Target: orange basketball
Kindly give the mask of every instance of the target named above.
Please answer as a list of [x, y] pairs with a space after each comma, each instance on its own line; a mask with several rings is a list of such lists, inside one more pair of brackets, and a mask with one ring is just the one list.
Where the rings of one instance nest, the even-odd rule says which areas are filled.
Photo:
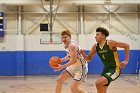
[[60, 58], [56, 56], [54, 56], [50, 58], [49, 63], [52, 68], [58, 67], [58, 64], [62, 63], [61, 62]]

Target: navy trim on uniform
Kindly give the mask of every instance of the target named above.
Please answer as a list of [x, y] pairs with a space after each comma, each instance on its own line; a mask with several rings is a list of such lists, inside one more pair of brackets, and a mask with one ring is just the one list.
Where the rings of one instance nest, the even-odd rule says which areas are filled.
[[65, 71], [69, 74], [74, 78], [74, 76], [69, 72], [65, 69]]
[[81, 78], [80, 80], [74, 79], [72, 80], [81, 81]]

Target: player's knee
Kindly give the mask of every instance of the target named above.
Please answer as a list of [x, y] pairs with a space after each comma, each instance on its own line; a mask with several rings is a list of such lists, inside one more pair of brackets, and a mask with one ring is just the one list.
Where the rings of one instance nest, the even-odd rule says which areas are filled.
[[96, 81], [95, 84], [97, 88], [103, 85], [102, 82], [98, 81]]
[[65, 82], [61, 79], [59, 78], [56, 80], [57, 84], [63, 84]]
[[76, 93], [78, 89], [74, 88], [71, 87], [71, 91], [72, 93]]
[[78, 88], [74, 86], [71, 86], [71, 91], [72, 93], [76, 93], [78, 90]]

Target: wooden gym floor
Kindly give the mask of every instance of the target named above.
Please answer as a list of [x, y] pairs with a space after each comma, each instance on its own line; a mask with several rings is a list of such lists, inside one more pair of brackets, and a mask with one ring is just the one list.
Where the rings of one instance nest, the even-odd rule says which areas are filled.
[[[0, 93], [54, 93], [55, 85], [55, 81], [57, 77], [57, 75], [44, 75], [40, 76], [35, 76], [17, 77], [0, 77]], [[140, 93], [140, 76], [138, 75], [121, 75], [116, 81], [112, 82], [108, 89], [108, 92], [106, 93]], [[95, 85], [95, 81], [98, 79], [99, 75], [88, 75], [86, 83], [82, 83], [81, 88], [82, 88], [88, 93], [97, 93], [96, 90]], [[70, 86], [72, 79], [69, 79], [69, 80], [65, 82], [62, 91], [62, 93], [71, 93], [70, 90]]]

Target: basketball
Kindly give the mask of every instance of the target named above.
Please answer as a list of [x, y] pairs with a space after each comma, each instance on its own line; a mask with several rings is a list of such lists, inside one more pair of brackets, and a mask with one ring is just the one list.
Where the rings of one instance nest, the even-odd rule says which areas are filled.
[[49, 65], [53, 68], [58, 67], [58, 64], [62, 63], [61, 62], [60, 58], [56, 56], [52, 56], [54, 57], [51, 57], [49, 61]]

